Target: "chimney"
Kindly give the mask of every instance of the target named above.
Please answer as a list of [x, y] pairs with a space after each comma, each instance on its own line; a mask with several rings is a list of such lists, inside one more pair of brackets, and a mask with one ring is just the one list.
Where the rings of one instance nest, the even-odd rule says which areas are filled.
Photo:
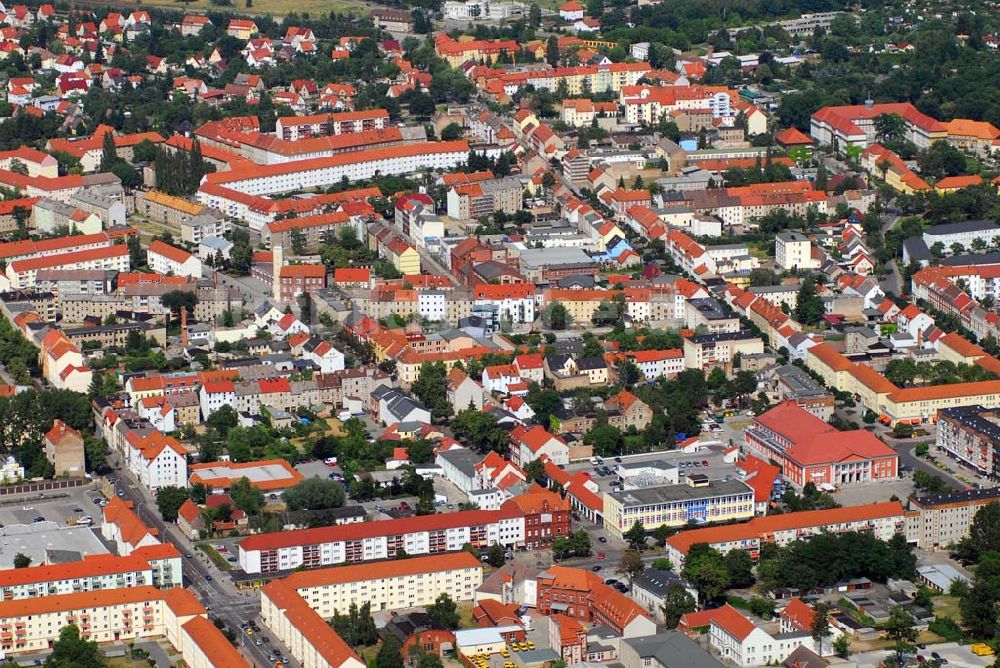
[[187, 308], [182, 307], [180, 316], [181, 318], [181, 338], [182, 348], [186, 351], [189, 343], [187, 325]]
[[283, 265], [283, 248], [280, 244], [273, 247], [272, 256], [272, 295], [275, 301], [281, 301], [280, 271]]

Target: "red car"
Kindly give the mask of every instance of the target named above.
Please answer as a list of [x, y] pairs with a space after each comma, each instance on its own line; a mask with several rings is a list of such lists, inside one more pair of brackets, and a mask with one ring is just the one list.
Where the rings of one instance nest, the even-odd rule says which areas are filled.
[[601, 552], [596, 555], [599, 560], [603, 560], [606, 558], [606, 554], [603, 552]]
[[702, 466], [707, 467], [709, 466], [709, 462], [707, 460], [703, 460], [702, 462]]

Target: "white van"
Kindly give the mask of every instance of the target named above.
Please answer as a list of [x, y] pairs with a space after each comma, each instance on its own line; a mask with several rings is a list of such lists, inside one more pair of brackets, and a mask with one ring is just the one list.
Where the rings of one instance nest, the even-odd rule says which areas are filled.
[[324, 460], [325, 465], [330, 466], [336, 466], [339, 460], [335, 457], [329, 457]]

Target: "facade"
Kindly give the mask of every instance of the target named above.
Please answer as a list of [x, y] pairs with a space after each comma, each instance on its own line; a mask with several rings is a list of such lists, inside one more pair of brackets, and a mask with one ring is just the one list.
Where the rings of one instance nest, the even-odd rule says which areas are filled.
[[988, 409], [980, 405], [961, 407], [938, 410], [937, 431], [935, 445], [937, 450], [984, 475], [996, 479], [1000, 476], [998, 452], [1000, 448], [1000, 413], [995, 409]]
[[705, 543], [723, 553], [736, 549], [747, 550], [755, 561], [763, 544], [774, 543], [783, 546], [793, 541], [806, 539], [819, 533], [868, 532], [882, 540], [888, 540], [898, 533], [904, 532], [906, 524], [904, 509], [900, 503], [895, 501], [860, 506], [840, 508], [828, 510], [807, 511], [760, 517], [744, 523], [726, 526], [701, 528], [682, 531], [667, 539], [666, 554], [676, 568], [680, 569], [690, 547], [698, 543]]
[[703, 484], [692, 482], [690, 476], [684, 483], [657, 487], [648, 487], [616, 492], [605, 492], [604, 497], [604, 524], [608, 531], [620, 538], [638, 521], [648, 530], [661, 526], [674, 527], [684, 526], [690, 523], [708, 523], [744, 520], [754, 517], [754, 491], [741, 481], [708, 481]]
[[199, 259], [186, 251], [157, 240], [151, 243], [147, 252], [147, 261], [149, 266], [154, 272], [165, 275], [188, 276], [198, 278], [202, 277], [202, 265]]
[[810, 633], [798, 631], [773, 635], [756, 625], [728, 603], [712, 612], [709, 631], [709, 641], [722, 657], [744, 668], [774, 664], [782, 661], [800, 646], [808, 646], [814, 642]]
[[909, 510], [906, 517], [906, 537], [908, 542], [915, 545], [919, 548], [928, 550], [949, 548], [969, 535], [969, 528], [976, 513], [988, 504], [1000, 501], [1000, 488], [990, 488], [955, 492], [937, 495], [912, 498], [909, 503]]
[[738, 353], [742, 355], [764, 353], [763, 342], [761, 338], [748, 330], [741, 331], [691, 336], [684, 339], [684, 368], [705, 369], [715, 366], [731, 368], [733, 360]]
[[694, 640], [679, 631], [669, 630], [659, 634], [623, 640], [620, 644], [619, 661], [625, 668], [721, 668], [725, 665], [713, 657]]
[[786, 401], [756, 418], [753, 425], [745, 431], [746, 445], [765, 459], [777, 462], [782, 468], [783, 476], [798, 487], [807, 483], [837, 485], [895, 479], [898, 475], [898, 454], [867, 430], [839, 431], [792, 401]]
[[808, 237], [798, 232], [784, 232], [777, 235], [775, 239], [775, 267], [782, 270], [799, 269], [814, 269], [819, 267], [820, 263], [818, 259], [813, 258], [812, 251], [812, 244]]
[[353, 563], [391, 558], [402, 549], [408, 555], [435, 554], [461, 550], [466, 543], [481, 549], [496, 544], [512, 547], [525, 545], [526, 519], [524, 512], [511, 499], [496, 511], [475, 510], [364, 523], [257, 535], [246, 538], [239, 544], [239, 564], [248, 573], [271, 573], [294, 569], [301, 566], [312, 567], [344, 563]]
[[51, 428], [43, 437], [43, 445], [46, 457], [54, 467], [56, 476], [83, 476], [85, 472], [84, 440], [80, 433], [60, 420], [55, 419]]
[[483, 564], [469, 552], [461, 552], [359, 565], [296, 572], [285, 579], [285, 583], [294, 588], [322, 618], [332, 618], [335, 612], [345, 611], [353, 604], [360, 605], [369, 602], [373, 611], [385, 611], [431, 605], [441, 593], [446, 593], [457, 602], [474, 600], [476, 590], [482, 583]]
[[585, 570], [559, 566], [552, 566], [537, 575], [537, 611], [544, 615], [558, 614], [587, 624], [602, 624], [609, 627], [615, 634], [625, 638], [642, 637], [656, 633], [656, 624], [639, 604], [606, 584], [600, 575]]

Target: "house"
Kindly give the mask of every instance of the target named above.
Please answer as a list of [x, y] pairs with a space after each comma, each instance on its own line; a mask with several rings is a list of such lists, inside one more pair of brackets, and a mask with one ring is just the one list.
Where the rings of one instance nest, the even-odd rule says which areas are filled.
[[698, 591], [689, 582], [673, 571], [648, 567], [631, 579], [632, 586], [631, 593], [632, 597], [649, 611], [655, 621], [660, 624], [664, 623], [663, 607], [668, 593], [672, 588], [679, 587], [689, 594], [694, 600], [698, 600]]
[[608, 423], [623, 431], [627, 431], [631, 426], [640, 431], [649, 424], [653, 416], [652, 409], [635, 395], [627, 390], [622, 390], [604, 402], [604, 409], [608, 415]]
[[53, 466], [56, 477], [69, 476], [82, 477], [85, 472], [84, 442], [81, 434], [61, 420], [55, 419], [50, 430], [43, 436], [43, 446], [46, 458]]
[[808, 646], [814, 642], [810, 633], [801, 631], [773, 635], [756, 625], [728, 603], [710, 612], [709, 641], [722, 657], [740, 666], [747, 668], [781, 662], [800, 646]]
[[461, 368], [453, 367], [449, 372], [447, 376], [448, 387], [447, 392], [448, 400], [456, 414], [470, 408], [481, 410], [486, 400], [486, 392], [481, 384], [469, 377]]
[[243, 19], [239, 19], [233, 18], [230, 22], [226, 30], [226, 34], [241, 40], [249, 40], [251, 36], [259, 32], [258, 26], [253, 20]]
[[334, 347], [332, 343], [313, 335], [303, 346], [302, 353], [303, 358], [316, 364], [322, 374], [345, 370], [345, 358], [343, 353]]
[[182, 533], [190, 540], [197, 540], [201, 538], [201, 532], [205, 530], [206, 526], [201, 510], [190, 498], [185, 500], [178, 510], [178, 516], [176, 522]]
[[375, 405], [377, 418], [385, 425], [408, 422], [420, 422], [429, 424], [431, 420], [431, 412], [415, 400], [410, 398], [397, 388], [385, 386], [380, 386], [371, 393], [371, 398]]
[[548, 432], [544, 427], [536, 425], [530, 428], [519, 426], [512, 431], [510, 437], [510, 445], [511, 461], [515, 464], [522, 467], [529, 462], [544, 456], [557, 465], [565, 465], [569, 463], [569, 446], [563, 439]]

